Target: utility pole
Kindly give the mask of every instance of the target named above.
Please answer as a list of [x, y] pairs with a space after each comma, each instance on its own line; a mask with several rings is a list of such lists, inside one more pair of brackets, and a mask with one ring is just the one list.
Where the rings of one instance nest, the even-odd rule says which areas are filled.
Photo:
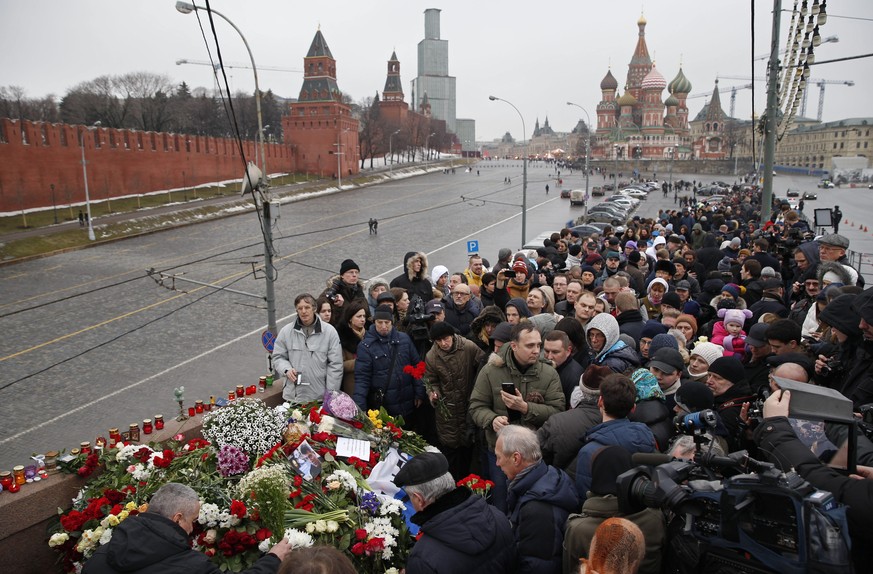
[[779, 60], [778, 56], [779, 52], [778, 44], [780, 32], [781, 0], [774, 0], [773, 4], [771, 50], [768, 65], [768, 77], [767, 106], [765, 114], [764, 133], [764, 163], [763, 186], [761, 204], [761, 222], [762, 227], [770, 218], [773, 193], [773, 169], [775, 157], [778, 104], [777, 94], [778, 90]]

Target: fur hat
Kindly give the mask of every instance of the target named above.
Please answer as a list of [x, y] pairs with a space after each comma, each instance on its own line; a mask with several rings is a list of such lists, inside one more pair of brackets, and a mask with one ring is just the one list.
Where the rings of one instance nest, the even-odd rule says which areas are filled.
[[430, 329], [429, 333], [431, 341], [436, 341], [446, 337], [453, 336], [456, 332], [452, 325], [444, 321], [438, 321], [433, 324]]
[[719, 309], [717, 313], [720, 318], [722, 318], [725, 326], [732, 323], [735, 324], [744, 325], [746, 319], [751, 318], [753, 314], [749, 309]]
[[658, 260], [655, 265], [655, 271], [663, 271], [668, 272], [672, 277], [676, 272], [675, 265], [671, 261], [665, 260]]
[[351, 259], [345, 259], [341, 264], [339, 274], [342, 275], [348, 271], [352, 270], [356, 270], [360, 271], [360, 267]]

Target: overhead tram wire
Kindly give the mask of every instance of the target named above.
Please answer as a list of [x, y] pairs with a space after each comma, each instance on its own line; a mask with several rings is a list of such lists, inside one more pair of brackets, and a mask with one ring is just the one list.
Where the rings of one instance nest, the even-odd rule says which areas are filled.
[[[222, 291], [216, 290], [211, 291], [207, 290], [205, 294], [162, 315], [154, 318], [142, 324], [122, 333], [113, 336], [113, 338], [104, 341], [71, 356], [63, 359], [36, 371], [28, 374], [15, 380], [0, 386], [1, 391], [66, 363], [117, 341], [125, 336], [136, 332], [159, 321], [164, 319], [201, 301], [206, 298]], [[248, 276], [247, 274], [228, 283], [225, 287], [232, 285]]]

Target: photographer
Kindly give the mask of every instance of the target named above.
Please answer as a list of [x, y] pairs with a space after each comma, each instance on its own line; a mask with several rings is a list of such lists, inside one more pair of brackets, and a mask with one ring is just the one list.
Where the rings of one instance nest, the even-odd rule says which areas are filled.
[[835, 348], [828, 346], [831, 351], [818, 355], [815, 364], [815, 382], [820, 385], [828, 387], [839, 391], [848, 397], [852, 393], [846, 393], [846, 385], [852, 382], [845, 377], [848, 368], [854, 364], [862, 342], [861, 330], [859, 329], [857, 316], [852, 310], [852, 304], [857, 295], [845, 294], [838, 297], [829, 303], [819, 315], [819, 320], [830, 327], [830, 331], [835, 343]]
[[859, 476], [847, 477], [822, 463], [797, 437], [788, 419], [791, 394], [788, 390], [773, 393], [765, 402], [763, 408], [764, 420], [755, 431], [755, 440], [761, 450], [782, 470], [787, 471], [792, 468], [815, 487], [832, 493], [837, 501], [848, 506], [849, 533], [852, 540], [852, 557], [858, 572], [864, 572], [873, 560], [873, 531], [869, 527], [869, 517], [873, 510], [873, 467], [858, 467]]
[[360, 267], [351, 259], [346, 259], [341, 264], [339, 275], [331, 277], [323, 294], [332, 304], [334, 308], [333, 315], [338, 317], [341, 313], [341, 309], [344, 303], [356, 299], [361, 299], [367, 303], [367, 293], [363, 283], [359, 281]]

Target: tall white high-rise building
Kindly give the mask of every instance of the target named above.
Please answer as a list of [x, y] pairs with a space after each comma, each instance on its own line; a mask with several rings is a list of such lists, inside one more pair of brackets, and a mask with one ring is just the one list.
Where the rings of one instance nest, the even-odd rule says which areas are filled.
[[456, 78], [448, 74], [448, 41], [440, 39], [440, 9], [425, 9], [425, 37], [418, 45], [418, 75], [415, 80], [412, 98], [412, 105], [416, 111], [420, 111], [421, 103], [426, 94], [433, 118], [445, 120], [447, 130], [456, 134]]

